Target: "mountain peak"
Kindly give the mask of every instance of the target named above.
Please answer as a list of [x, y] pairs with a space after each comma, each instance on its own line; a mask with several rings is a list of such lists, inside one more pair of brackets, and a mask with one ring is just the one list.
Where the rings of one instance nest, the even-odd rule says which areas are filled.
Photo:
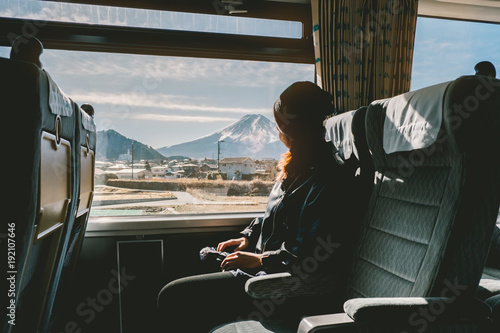
[[133, 140], [124, 136], [113, 129], [108, 129], [97, 132], [97, 140], [99, 144], [97, 145], [96, 158], [101, 159], [115, 160], [119, 158], [120, 155], [129, 153], [132, 148], [132, 141], [134, 141], [134, 157], [139, 160], [143, 159], [148, 160], [161, 160], [166, 158], [154, 149], [136, 140]]
[[186, 143], [161, 148], [157, 150], [166, 156], [183, 153], [182, 154], [195, 158], [216, 156], [218, 147], [218, 142], [223, 142], [221, 145], [221, 153], [223, 157], [242, 156], [256, 158], [278, 158], [284, 151], [284, 147], [279, 140], [278, 135], [273, 122], [266, 117], [260, 114], [247, 114], [237, 121], [214, 133]]
[[261, 114], [248, 114], [244, 116], [238, 121], [256, 120], [258, 120], [262, 119], [269, 120], [266, 117]]
[[238, 121], [213, 134], [220, 134], [221, 136], [220, 140], [227, 139], [237, 140], [243, 137], [250, 136], [254, 138], [258, 135], [262, 135], [272, 141], [279, 139], [274, 131], [274, 127], [272, 122], [267, 118], [262, 115], [258, 114], [251, 114], [244, 116]]

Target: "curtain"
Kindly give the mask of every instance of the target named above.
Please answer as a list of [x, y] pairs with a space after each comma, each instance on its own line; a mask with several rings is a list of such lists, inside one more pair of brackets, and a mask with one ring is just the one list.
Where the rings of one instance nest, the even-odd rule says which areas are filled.
[[418, 0], [311, 0], [312, 12], [314, 50], [316, 61], [316, 83], [334, 96], [335, 113], [341, 113], [367, 105], [374, 100], [391, 97], [409, 91], [411, 82], [411, 74], [417, 15]]

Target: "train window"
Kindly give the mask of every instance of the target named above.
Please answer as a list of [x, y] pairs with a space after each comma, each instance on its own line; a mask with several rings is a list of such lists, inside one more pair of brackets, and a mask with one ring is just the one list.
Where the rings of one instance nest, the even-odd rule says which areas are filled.
[[455, 79], [460, 76], [474, 74], [474, 67], [476, 63], [486, 60], [492, 62], [496, 67], [498, 73], [500, 73], [500, 45], [494, 37], [500, 35], [500, 25], [496, 24], [419, 17], [417, 21], [412, 76], [412, 90]]
[[272, 118], [272, 104], [285, 87], [297, 80], [314, 80], [314, 64], [301, 64], [137, 55], [54, 50], [45, 50], [42, 56], [43, 66], [69, 97], [79, 104], [90, 103], [96, 109], [95, 119], [98, 130], [98, 148], [96, 154], [96, 190], [91, 216], [135, 215], [139, 214], [210, 213], [263, 211], [275, 174], [277, 160], [286, 149], [279, 140]]
[[[79, 23], [86, 23], [104, 25], [138, 27], [143, 28], [179, 30], [201, 32], [227, 33], [234, 34], [259, 36], [293, 38], [302, 39], [302, 22], [227, 16], [177, 12], [116, 7], [77, 4], [71, 3], [25, 0], [8, 0], [0, 2], [0, 16], [24, 19]], [[219, 2], [213, 1], [214, 12], [217, 12]]]

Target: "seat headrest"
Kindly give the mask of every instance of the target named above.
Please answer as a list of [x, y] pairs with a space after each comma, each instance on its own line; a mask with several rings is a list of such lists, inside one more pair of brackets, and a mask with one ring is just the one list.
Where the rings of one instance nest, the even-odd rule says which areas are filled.
[[95, 123], [93, 117], [89, 114], [82, 108], [80, 108], [80, 111], [82, 123], [83, 128], [87, 130], [87, 131], [94, 132], [96, 131]]
[[357, 151], [354, 143], [354, 139], [352, 131], [352, 123], [354, 114], [356, 110], [340, 114], [328, 119], [325, 124], [326, 133], [325, 134], [325, 141], [331, 141], [335, 147], [338, 151], [340, 156], [345, 160], [347, 160], [352, 156], [353, 152], [355, 156], [359, 161], [359, 155]]
[[40, 56], [43, 52], [43, 46], [41, 42], [36, 37], [29, 35], [20, 35], [13, 41], [10, 55], [10, 59], [15, 60], [20, 60], [30, 62], [36, 65], [37, 67], [42, 68], [42, 64], [40, 60]]
[[372, 104], [381, 104], [386, 109], [386, 113], [383, 130], [383, 147], [386, 154], [397, 152], [408, 151], [426, 148], [436, 141], [441, 126], [443, 113], [443, 104], [445, 92], [451, 82], [446, 82], [409, 92], [387, 99], [372, 102]]
[[48, 79], [49, 87], [49, 103], [50, 111], [54, 114], [67, 117], [72, 116], [73, 112], [73, 103], [69, 97], [61, 90], [46, 71], [44, 71]]

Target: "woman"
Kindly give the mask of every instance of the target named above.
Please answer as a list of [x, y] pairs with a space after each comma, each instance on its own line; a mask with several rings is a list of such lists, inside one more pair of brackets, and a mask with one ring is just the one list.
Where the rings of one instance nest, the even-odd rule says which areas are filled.
[[[185, 324], [194, 324], [189, 329], [202, 332], [217, 324], [240, 318], [248, 318], [248, 313], [255, 313], [255, 303], [245, 294], [244, 283], [250, 277], [275, 272], [290, 272], [298, 276], [303, 283], [312, 274], [337, 272], [341, 278], [347, 270], [349, 258], [352, 231], [347, 222], [348, 214], [341, 209], [351, 197], [345, 183], [350, 177], [336, 161], [334, 148], [331, 142], [325, 142], [325, 130], [323, 123], [326, 117], [332, 113], [332, 96], [311, 82], [296, 82], [287, 88], [274, 103], [274, 115], [280, 139], [289, 150], [279, 162], [280, 171], [270, 195], [264, 216], [256, 219], [242, 232], [240, 237], [221, 242], [216, 249], [220, 251], [235, 248], [221, 263], [222, 272], [183, 278], [172, 282], [165, 286], [160, 293], [158, 303], [160, 309], [187, 331]], [[193, 300], [194, 295], [202, 295], [199, 299]], [[190, 321], [186, 318], [193, 318], [196, 322]]]

